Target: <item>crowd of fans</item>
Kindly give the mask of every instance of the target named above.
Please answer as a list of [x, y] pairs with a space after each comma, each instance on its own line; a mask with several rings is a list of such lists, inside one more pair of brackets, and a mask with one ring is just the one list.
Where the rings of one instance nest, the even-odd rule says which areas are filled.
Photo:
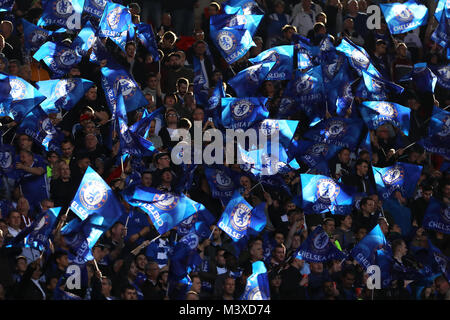
[[[403, 147], [424, 136], [433, 106], [445, 107], [450, 104], [448, 91], [438, 85], [434, 94], [420, 91], [409, 82], [399, 82], [419, 61], [434, 66], [447, 64], [445, 51], [429, 38], [437, 23], [429, 13], [429, 23], [408, 33], [391, 35], [383, 19], [379, 29], [367, 29], [367, 7], [380, 2], [365, 0], [299, 0], [257, 0], [265, 15], [254, 37], [255, 44], [242, 59], [230, 66], [224, 60], [209, 35], [209, 17], [224, 12], [221, 1], [208, 3], [197, 19], [193, 15], [199, 1], [156, 1], [119, 2], [130, 7], [134, 20], [153, 24], [161, 61], [156, 61], [138, 41], [126, 43], [126, 53], [105, 39], [108, 50], [135, 79], [148, 101], [148, 105], [128, 114], [129, 125], [139, 121], [145, 109], [150, 112], [162, 107], [165, 118], [152, 121], [147, 139], [160, 151], [152, 157], [146, 157], [138, 164], [126, 161], [121, 171], [118, 135], [108, 144], [111, 116], [101, 84], [100, 66], [84, 59], [66, 75], [87, 79], [96, 83], [68, 113], [49, 114], [53, 124], [66, 135], [61, 145], [62, 154], [47, 152], [29, 136], [15, 132], [19, 124], [9, 117], [0, 117], [3, 144], [15, 145], [17, 157], [14, 174], [2, 174], [0, 205], [0, 299], [52, 300], [58, 287], [86, 300], [104, 299], [111, 300], [213, 299], [232, 300], [240, 298], [251, 272], [251, 262], [263, 260], [269, 273], [271, 299], [350, 300], [393, 299], [450, 300], [450, 281], [442, 275], [430, 283], [418, 294], [408, 288], [408, 273], [421, 268], [418, 256], [430, 241], [446, 255], [450, 255], [450, 235], [422, 228], [422, 223], [430, 198], [435, 197], [449, 204], [450, 198], [450, 170], [439, 170], [448, 159], [428, 152], [416, 144], [406, 149], [395, 147], [399, 130], [387, 123], [370, 134], [372, 152], [342, 148], [329, 163], [332, 177], [366, 194], [349, 216], [311, 214], [303, 211], [295, 199], [278, 190], [251, 188], [257, 183], [243, 173], [240, 182], [244, 197], [253, 206], [266, 201], [267, 225], [258, 237], [253, 237], [237, 256], [231, 238], [215, 225], [211, 226], [212, 236], [199, 244], [197, 250], [202, 262], [199, 268], [190, 273], [191, 286], [184, 297], [169, 297], [167, 288], [170, 257], [176, 238], [174, 229], [149, 244], [158, 234], [147, 214], [125, 202], [119, 193], [132, 181], [168, 192], [172, 191], [183, 176], [182, 167], [173, 164], [169, 150], [177, 143], [169, 137], [178, 128], [192, 128], [193, 121], [203, 121], [203, 130], [214, 127], [214, 123], [205, 117], [205, 106], [199, 105], [194, 96], [193, 58], [199, 59], [210, 93], [219, 81], [225, 81], [252, 64], [247, 60], [274, 46], [293, 44], [293, 34], [297, 33], [317, 43], [327, 34], [333, 35], [336, 46], [344, 36], [366, 49], [376, 67], [384, 77], [403, 86], [405, 92], [390, 99], [411, 109], [410, 133]], [[126, 209], [125, 213], [100, 239], [91, 251], [95, 259], [85, 264], [86, 276], [81, 289], [70, 290], [60, 281], [71, 263], [63, 240], [58, 232], [54, 233], [50, 254], [41, 255], [35, 249], [6, 247], [7, 242], [33, 221], [38, 214], [52, 207], [62, 207], [63, 214], [70, 204], [85, 172], [90, 165], [111, 187]], [[354, 260], [308, 263], [295, 257], [296, 251], [315, 227], [321, 225], [333, 241], [338, 240], [342, 249], [347, 252], [378, 224], [391, 244], [394, 256], [393, 273], [398, 274], [387, 289], [367, 290], [363, 268]], [[22, 18], [36, 24], [42, 12], [41, 1], [16, 1], [13, 11], [0, 13], [0, 71], [23, 78], [31, 84], [50, 79], [51, 73], [44, 64], [35, 60], [24, 50]], [[399, 161], [424, 166], [413, 198], [405, 198], [398, 191], [388, 208], [377, 193], [371, 166], [386, 167]], [[197, 167], [192, 187], [185, 193], [192, 199], [203, 204], [218, 220], [225, 209], [219, 200], [213, 197], [202, 165]], [[269, 117], [274, 119], [287, 81], [265, 81], [257, 94], [268, 98]], [[288, 172], [283, 178], [294, 196], [301, 195], [300, 175], [309, 168], [302, 166], [301, 170]], [[299, 113], [289, 117], [300, 121], [295, 140], [309, 127], [306, 115]], [[78, 217], [70, 210], [68, 216], [58, 220], [59, 225]], [[424, 3], [432, 13], [437, 3], [431, 0]], [[353, 108], [357, 108], [362, 98], [356, 97]], [[227, 165], [239, 173], [239, 165]], [[143, 244], [142, 250], [132, 250]]]

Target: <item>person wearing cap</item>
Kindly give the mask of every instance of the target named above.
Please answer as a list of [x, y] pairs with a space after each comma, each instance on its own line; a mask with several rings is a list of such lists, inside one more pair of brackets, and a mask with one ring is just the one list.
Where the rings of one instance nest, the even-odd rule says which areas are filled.
[[280, 297], [284, 300], [301, 300], [306, 299], [306, 286], [308, 282], [308, 277], [302, 277], [300, 272], [306, 262], [297, 256], [290, 263], [288, 268], [282, 270], [280, 274], [281, 276]]
[[189, 82], [193, 84], [194, 76], [193, 70], [184, 66], [179, 53], [177, 52], [173, 52], [169, 54], [167, 66], [164, 73], [162, 73], [162, 91], [167, 94], [172, 93], [176, 91], [176, 83], [179, 78], [186, 78]]

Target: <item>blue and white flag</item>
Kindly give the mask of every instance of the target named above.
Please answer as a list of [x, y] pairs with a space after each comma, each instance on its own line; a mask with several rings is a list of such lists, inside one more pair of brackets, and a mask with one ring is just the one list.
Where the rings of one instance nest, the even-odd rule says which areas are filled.
[[48, 114], [53, 113], [57, 113], [61, 111], [61, 109], [68, 110], [72, 109], [84, 95], [94, 84], [92, 81], [79, 78], [70, 78], [68, 79], [52, 80], [40, 81], [36, 83], [38, 90], [48, 98], [41, 103], [42, 109]]
[[362, 70], [367, 70], [371, 64], [370, 56], [365, 50], [365, 49], [355, 44], [347, 38], [343, 38], [339, 46], [336, 47], [336, 50], [342, 52], [346, 55], [351, 66], [357, 70], [359, 75], [361, 75]]
[[450, 264], [449, 257], [443, 254], [439, 248], [435, 247], [428, 238], [428, 246], [429, 254], [431, 257], [432, 262], [431, 266], [433, 270], [433, 271], [438, 272], [444, 274], [447, 279], [449, 279], [450, 277]]
[[15, 161], [15, 149], [13, 146], [6, 144], [0, 143], [0, 171], [2, 175], [9, 176], [13, 174], [16, 168], [15, 167], [16, 162]]
[[143, 23], [141, 23], [137, 25], [137, 29], [136, 31], [137, 37], [141, 42], [143, 45], [152, 56], [153, 57], [153, 61], [159, 61], [159, 57], [158, 48], [153, 30], [151, 25]]
[[102, 75], [102, 85], [109, 108], [114, 115], [119, 92], [123, 95], [127, 113], [133, 111], [141, 107], [148, 105], [148, 102], [138, 85], [131, 75], [119, 65], [115, 65], [108, 67], [104, 67], [101, 69]]
[[302, 206], [306, 213], [321, 213], [330, 212], [334, 214], [346, 214], [351, 213], [353, 201], [353, 196], [348, 187], [337, 182], [328, 176], [307, 174], [301, 174], [302, 196], [303, 201]]
[[177, 229], [177, 234], [180, 236], [184, 236], [190, 233], [193, 228], [199, 229], [195, 227], [197, 223], [202, 223], [205, 225], [210, 226], [216, 222], [216, 218], [205, 208], [203, 204], [199, 203], [197, 205], [198, 209], [195, 213], [186, 219], [180, 222]]
[[438, 86], [444, 89], [449, 90], [450, 90], [450, 64], [446, 64], [444, 65], [436, 66], [432, 66], [430, 67], [435, 75], [437, 76], [437, 82]]
[[382, 11], [389, 29], [390, 33], [395, 34], [405, 33], [409, 31], [413, 30], [422, 25], [427, 23], [428, 11], [427, 6], [416, 3], [416, 1], [411, 0], [404, 3], [388, 3], [384, 4], [380, 3], [380, 7]]
[[269, 80], [289, 80], [292, 78], [294, 62], [293, 60], [294, 50], [294, 45], [286, 45], [282, 46], [273, 47], [260, 53], [259, 55], [248, 60], [254, 64], [265, 62], [276, 62], [265, 79]]
[[373, 65], [370, 65], [367, 70], [362, 70], [363, 80], [364, 80], [364, 84], [369, 92], [380, 98], [377, 100], [383, 99], [387, 99], [387, 93], [391, 92], [395, 94], [401, 94], [404, 90], [404, 88], [390, 81], [388, 81], [382, 78], [381, 74], [377, 71]]
[[427, 208], [422, 225], [426, 229], [433, 230], [441, 233], [450, 234], [450, 206], [435, 198], [432, 198]]
[[257, 261], [252, 263], [252, 273], [247, 279], [246, 286], [240, 300], [270, 300], [270, 291], [269, 280], [266, 268], [263, 261]]
[[96, 40], [97, 39], [96, 34], [96, 29], [92, 26], [91, 22], [88, 21], [84, 26], [83, 28], [74, 39], [72, 43], [72, 47], [79, 56], [85, 56], [91, 48]]
[[263, 208], [260, 207], [256, 210], [240, 195], [238, 191], [235, 191], [231, 199], [228, 203], [217, 225], [221, 229], [230, 236], [233, 241], [238, 241], [246, 235], [251, 228], [256, 234], [263, 230], [266, 224], [266, 217]]
[[258, 4], [255, 0], [228, 0], [227, 2], [223, 4], [224, 10], [226, 14], [252, 15], [263, 15], [265, 14], [263, 10]]
[[211, 189], [211, 195], [213, 198], [220, 199], [224, 205], [232, 198], [235, 187], [236, 184], [233, 179], [231, 170], [223, 166], [222, 168], [205, 167], [205, 175], [207, 179], [209, 185]]
[[450, 147], [449, 143], [450, 129], [450, 112], [444, 110], [434, 106], [428, 129], [428, 136], [418, 141], [418, 144], [422, 145], [428, 152], [439, 154], [445, 157], [450, 158]]
[[85, 0], [84, 3], [84, 7], [83, 12], [86, 13], [92, 17], [98, 22], [101, 18], [103, 14], [106, 4], [110, 1], [106, 0]]
[[11, 12], [15, 2], [15, 0], [4, 0], [0, 1], [0, 12]]
[[449, 44], [450, 38], [449, 34], [450, 32], [450, 8], [447, 8], [445, 14], [442, 14], [437, 27], [434, 31], [431, 36], [431, 40], [435, 42], [440, 46], [444, 48], [449, 48]]
[[319, 225], [309, 234], [307, 238], [302, 244], [294, 256], [298, 259], [304, 260], [309, 263], [323, 263], [332, 260], [342, 260], [346, 258], [346, 254], [341, 251], [331, 242], [329, 237], [320, 225]]
[[415, 87], [418, 91], [425, 92], [430, 92], [434, 93], [435, 87], [437, 82], [437, 78], [435, 74], [428, 68], [427, 63], [416, 63], [411, 74], [411, 79], [415, 82]]
[[213, 42], [217, 47], [227, 63], [232, 64], [244, 56], [250, 48], [255, 45], [252, 38], [264, 15], [215, 15], [210, 18], [210, 36]]
[[[268, 140], [273, 141], [274, 139], [278, 139], [278, 141], [285, 149], [289, 148], [291, 142], [293, 138], [297, 128], [300, 122], [295, 120], [268, 119], [266, 119], [253, 126], [254, 128]], [[250, 148], [254, 147], [250, 145]]]
[[18, 128], [18, 132], [27, 134], [29, 136], [38, 143], [45, 147], [45, 151], [54, 151], [61, 155], [61, 143], [64, 139], [64, 135], [60, 130], [55, 128], [52, 123], [51, 120], [41, 107], [37, 106], [29, 113], [26, 116], [20, 124]]
[[370, 130], [375, 130], [384, 124], [389, 123], [402, 130], [405, 135], [409, 135], [410, 119], [410, 115], [411, 109], [398, 104], [385, 101], [364, 101], [360, 110], [363, 119], [366, 124]]
[[48, 41], [42, 45], [38, 51], [32, 57], [37, 61], [42, 61], [48, 66], [52, 73], [52, 78], [60, 78], [69, 72], [71, 68], [75, 66], [81, 61], [82, 57], [74, 50], [73, 46], [69, 46], [58, 44]]
[[48, 26], [55, 25], [65, 28], [69, 30], [79, 30], [82, 28], [81, 21], [81, 17], [83, 10], [85, 0], [47, 0], [43, 5], [43, 12], [37, 24], [40, 27], [44, 27]]
[[42, 46], [53, 33], [52, 31], [47, 30], [40, 28], [24, 19], [22, 19], [23, 30], [24, 36], [24, 46], [27, 51], [35, 52]]
[[410, 164], [409, 163], [397, 162], [395, 165], [383, 168], [372, 166], [373, 173], [375, 180], [377, 190], [382, 199], [389, 199], [395, 191], [400, 191], [405, 198], [410, 198], [414, 196], [415, 189], [423, 168], [422, 166]]
[[212, 118], [216, 128], [223, 128], [222, 122], [221, 115], [222, 110], [221, 99], [225, 97], [225, 90], [223, 81], [218, 81], [218, 82], [211, 95], [208, 100], [208, 103], [204, 106], [205, 114], [205, 118]]
[[142, 116], [141, 120], [138, 121], [131, 126], [129, 127], [130, 131], [141, 137], [146, 138], [148, 134], [150, 126], [152, 121], [158, 118], [162, 120], [164, 108], [160, 107], [151, 113], [148, 113], [146, 109]]
[[[23, 119], [33, 108], [46, 99], [47, 98], [34, 87], [29, 83], [22, 78], [10, 75], [5, 75], [9, 80], [10, 90], [9, 94], [12, 100], [9, 110], [11, 118], [20, 123]], [[0, 74], [0, 79], [4, 79], [5, 74]]]
[[49, 240], [52, 231], [61, 209], [61, 206], [56, 208], [51, 208], [44, 212], [38, 215], [32, 223], [21, 231], [17, 236], [13, 238], [12, 245], [19, 245], [19, 242], [25, 241], [23, 243], [25, 247], [30, 247], [42, 251], [49, 247]]
[[241, 129], [245, 130], [256, 122], [266, 119], [269, 115], [269, 113], [265, 106], [268, 99], [264, 97], [251, 97], [247, 98], [221, 98], [222, 110], [222, 123], [225, 128], [236, 129]]
[[123, 32], [128, 30], [132, 24], [132, 17], [129, 9], [119, 4], [111, 2], [108, 2], [105, 7], [99, 25], [98, 35], [102, 37], [116, 37], [120, 36]]
[[112, 190], [100, 176], [97, 172], [90, 167], [88, 167], [83, 177], [79, 187], [71, 203], [70, 208], [82, 221], [94, 214], [98, 214], [104, 217], [108, 224], [112, 221], [115, 222], [121, 215], [120, 204], [116, 198]]
[[236, 93], [237, 97], [248, 97], [257, 96], [256, 92], [263, 82], [267, 80], [267, 76], [272, 69], [276, 63], [274, 62], [265, 62], [264, 62], [251, 66], [241, 71], [228, 81], [228, 84], [233, 88]]
[[335, 117], [327, 119], [321, 121], [307, 131], [303, 137], [312, 141], [334, 145], [348, 148], [352, 150], [357, 147], [364, 127], [364, 124], [362, 120], [356, 118], [352, 119]]
[[299, 161], [303, 162], [310, 168], [312, 172], [316, 172], [320, 174], [326, 175], [330, 175], [330, 170], [328, 166], [328, 161], [332, 159], [342, 148], [338, 146], [324, 143], [320, 143], [311, 141], [303, 140], [293, 140], [289, 149], [289, 153]]
[[99, 37], [97, 37], [92, 46], [92, 50], [88, 61], [98, 64], [99, 66], [102, 60], [106, 60], [107, 64], [105, 65], [109, 67], [112, 65], [114, 66], [118, 65], [118, 63], [114, 61], [114, 59]]
[[[356, 80], [352, 75], [347, 63], [340, 67], [336, 74], [329, 80], [327, 75], [323, 77], [324, 81], [325, 95], [326, 93], [328, 107], [328, 111], [332, 114], [335, 112], [338, 116], [345, 116], [347, 111], [351, 107], [354, 97], [354, 95], [352, 90], [352, 86]], [[330, 75], [334, 74], [334, 70], [330, 70], [323, 67], [322, 68], [323, 71], [327, 70]], [[334, 63], [332, 67], [336, 67]]]
[[148, 214], [153, 223], [153, 224], [160, 234], [163, 234], [177, 226], [183, 221], [187, 219], [201, 209], [198, 205], [198, 203], [192, 200], [183, 194], [179, 195], [168, 193], [163, 193], [162, 191], [151, 188], [141, 187], [137, 186], [133, 195], [128, 203], [135, 207], [139, 207]]

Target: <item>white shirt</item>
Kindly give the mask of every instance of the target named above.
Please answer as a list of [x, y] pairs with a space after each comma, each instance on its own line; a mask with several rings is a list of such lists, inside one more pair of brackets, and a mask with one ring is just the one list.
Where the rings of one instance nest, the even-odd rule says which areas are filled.
[[41, 292], [43, 296], [43, 300], [47, 299], [46, 298], [46, 295], [39, 282], [39, 280], [31, 279], [32, 282], [38, 287]]
[[10, 234], [14, 237], [18, 235], [20, 233], [21, 229], [18, 229], [18, 230], [11, 228], [13, 227], [8, 226], [8, 230]]

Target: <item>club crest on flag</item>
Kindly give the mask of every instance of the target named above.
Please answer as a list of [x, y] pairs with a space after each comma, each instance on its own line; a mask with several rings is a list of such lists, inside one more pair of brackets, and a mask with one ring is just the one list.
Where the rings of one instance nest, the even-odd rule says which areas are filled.
[[247, 2], [242, 5], [242, 8], [244, 15], [247, 14], [252, 14], [252, 10], [253, 8], [257, 8], [257, 4], [252, 0]]
[[371, 81], [372, 86], [372, 90], [375, 92], [379, 92], [382, 91], [382, 84], [378, 81], [376, 79], [372, 78]]
[[409, 22], [413, 20], [414, 16], [410, 9], [408, 8], [404, 5], [398, 5], [394, 7], [393, 6], [394, 13], [397, 20], [404, 23]]
[[120, 21], [120, 16], [122, 12], [122, 8], [120, 7], [115, 7], [114, 9], [110, 11], [107, 15], [107, 21], [112, 30], [117, 28]]
[[7, 169], [11, 166], [12, 162], [12, 156], [10, 152], [0, 152], [0, 167], [3, 169]]
[[310, 154], [315, 156], [319, 156], [320, 155], [325, 156], [328, 152], [329, 149], [327, 145], [325, 144], [315, 144], [309, 148], [306, 152], [306, 154]]
[[54, 11], [58, 16], [65, 17], [73, 13], [73, 7], [70, 1], [68, 0], [60, 0], [54, 3]]
[[385, 172], [385, 173], [382, 177], [383, 180], [386, 184], [391, 185], [400, 181], [404, 178], [404, 171], [402, 167], [397, 166], [392, 168], [391, 168]]
[[447, 207], [441, 209], [441, 215], [446, 222], [449, 223], [450, 223], [450, 208], [449, 206], [445, 206]]
[[262, 61], [271, 62], [275, 62], [273, 68], [275, 68], [280, 65], [281, 62], [279, 53], [278, 52], [274, 50], [269, 50], [271, 51], [267, 51], [265, 55], [261, 58]]
[[30, 38], [32, 43], [44, 43], [48, 35], [47, 33], [42, 30], [36, 29], [31, 33]]
[[304, 75], [297, 81], [295, 86], [296, 88], [296, 92], [299, 94], [303, 94], [303, 95], [307, 94], [312, 90], [313, 86], [313, 80], [311, 76], [309, 75]]
[[80, 199], [83, 206], [90, 210], [97, 210], [101, 208], [106, 202], [108, 198], [108, 193], [106, 188], [104, 184], [99, 181], [91, 180], [84, 184], [80, 191]]
[[250, 222], [251, 213], [251, 209], [246, 205], [242, 203], [239, 203], [233, 210], [231, 213], [231, 223], [234, 228], [239, 231], [241, 231], [246, 230]]
[[213, 176], [213, 180], [214, 182], [217, 186], [217, 188], [222, 190], [225, 189], [229, 189], [232, 185], [232, 181], [230, 177], [226, 175], [223, 171], [217, 170], [216, 169], [216, 173]]
[[258, 286], [254, 288], [250, 291], [250, 292], [248, 296], [248, 300], [263, 300], [260, 288]]
[[280, 102], [279, 109], [279, 114], [283, 114], [287, 112], [288, 112], [294, 101], [292, 98], [288, 97], [283, 97]]
[[271, 136], [280, 130], [279, 122], [277, 120], [269, 119], [265, 119], [267, 120], [263, 120], [260, 124], [259, 130], [266, 136]]
[[229, 31], [223, 30], [218, 33], [216, 39], [219, 46], [225, 53], [229, 53], [236, 49], [237, 43], [236, 39], [233, 33]]
[[335, 201], [340, 191], [340, 187], [331, 179], [321, 179], [317, 181], [317, 198], [319, 201], [329, 203]]
[[363, 69], [367, 69], [370, 63], [369, 59], [360, 51], [357, 49], [353, 49], [350, 54], [352, 62], [357, 66]]
[[247, 80], [256, 84], [258, 84], [259, 80], [258, 73], [261, 67], [259, 66], [254, 66], [256, 67], [252, 67], [248, 68], [246, 72], [245, 77]]
[[231, 113], [234, 119], [239, 120], [243, 119], [252, 113], [254, 106], [250, 101], [243, 99], [245, 100], [240, 100], [231, 106]]
[[328, 235], [324, 232], [319, 232], [314, 238], [312, 242], [313, 242], [313, 250], [317, 252], [320, 252], [325, 251], [329, 241], [329, 239]]
[[208, 99], [208, 107], [206, 108], [207, 110], [214, 109], [218, 104], [220, 100], [219, 100], [220, 98], [218, 96], [214, 95], [212, 96]]
[[396, 118], [398, 114], [397, 110], [390, 104], [385, 102], [383, 102], [376, 105], [375, 108], [380, 115], [391, 118]]
[[345, 134], [346, 130], [346, 126], [344, 122], [338, 120], [334, 120], [330, 122], [326, 128], [325, 133], [325, 137], [328, 138], [332, 138], [334, 139]]
[[106, 7], [107, 1], [108, 0], [91, 0], [91, 3], [95, 6], [100, 9], [104, 9], [105, 5]]
[[57, 51], [55, 55], [55, 60], [58, 59], [61, 63], [62, 64], [66, 66], [71, 66], [76, 63], [77, 57], [76, 58], [76, 54], [73, 50], [64, 48], [64, 49]]
[[179, 201], [178, 198], [171, 194], [155, 194], [155, 195], [153, 199], [154, 203], [153, 204], [158, 208], [162, 210], [171, 210], [176, 207]]
[[120, 87], [121, 88], [121, 92], [125, 100], [126, 99], [130, 97], [134, 94], [136, 90], [136, 86], [134, 84], [128, 77], [124, 76], [121, 76], [115, 79], [115, 94], [116, 96], [119, 88]]
[[20, 100], [24, 98], [26, 94], [26, 87], [24, 83], [18, 79], [10, 79], [10, 88], [11, 86], [10, 94], [14, 100]]
[[236, 26], [243, 25], [247, 24], [247, 20], [245, 16], [246, 15], [235, 15], [232, 17], [231, 18], [226, 26], [228, 27], [232, 27]]
[[440, 136], [442, 137], [445, 137], [449, 135], [450, 133], [450, 117], [448, 116], [446, 116], [443, 120], [443, 123], [442, 130], [436, 134]]
[[46, 225], [48, 225], [49, 221], [49, 217], [48, 215], [44, 215], [37, 224], [34, 229], [34, 231], [37, 231], [44, 227]]
[[74, 80], [72, 79], [63, 79], [57, 83], [55, 87], [55, 91], [54, 93], [57, 98], [60, 98], [66, 96], [75, 89], [76, 85]]
[[49, 135], [52, 135], [56, 133], [56, 131], [54, 127], [51, 122], [51, 120], [47, 117], [41, 120], [40, 121], [40, 127], [41, 131], [42, 131]]

